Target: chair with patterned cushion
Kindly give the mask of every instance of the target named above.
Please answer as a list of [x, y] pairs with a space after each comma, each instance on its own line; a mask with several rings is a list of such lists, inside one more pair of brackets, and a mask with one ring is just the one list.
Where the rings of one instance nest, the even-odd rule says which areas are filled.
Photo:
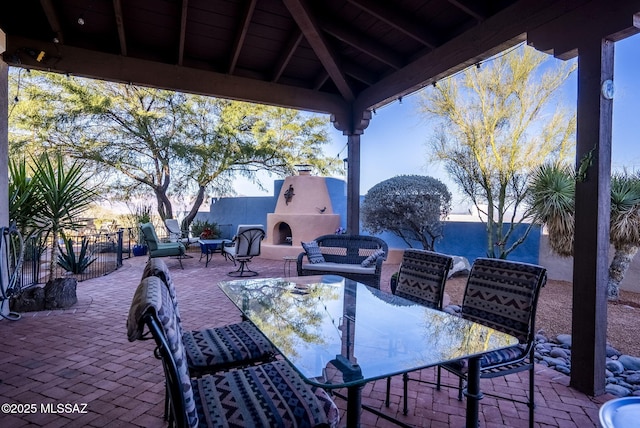
[[[467, 282], [462, 305], [462, 317], [517, 337], [520, 343], [516, 346], [484, 354], [480, 360], [481, 370], [481, 378], [492, 378], [529, 370], [529, 393], [526, 401], [517, 401], [512, 398], [484, 393], [495, 397], [520, 402], [527, 405], [529, 409], [529, 426], [534, 427], [534, 375], [535, 321], [536, 308], [540, 290], [546, 282], [546, 268], [536, 265], [499, 259], [479, 258], [473, 263]], [[462, 392], [467, 374], [467, 360], [461, 360], [440, 366], [460, 378], [458, 399], [462, 400]], [[439, 388], [441, 381], [439, 373], [437, 383]]]
[[[425, 250], [413, 249], [408, 249], [403, 252], [403, 258], [398, 272], [397, 285], [393, 294], [415, 302], [421, 305], [436, 309], [441, 309], [443, 300], [445, 284], [450, 270], [453, 265], [453, 258], [447, 255]], [[408, 414], [408, 405], [407, 401], [409, 376], [406, 372], [403, 376], [403, 414]], [[389, 407], [390, 387], [390, 378], [387, 378], [387, 389], [385, 405]]]
[[213, 373], [230, 368], [234, 368], [273, 360], [277, 351], [261, 332], [249, 321], [245, 321], [214, 328], [191, 331], [183, 331], [178, 306], [177, 295], [173, 280], [165, 263], [158, 259], [150, 259], [144, 269], [142, 278], [153, 276], [160, 278], [167, 288], [173, 304], [182, 338], [185, 346], [189, 370], [192, 375], [199, 375], [209, 373]]
[[158, 277], [149, 277], [142, 280], [135, 293], [132, 302], [127, 323], [129, 341], [144, 339], [145, 325], [157, 345], [154, 353], [163, 363], [170, 407], [170, 426], [185, 427], [241, 426], [252, 427], [262, 426], [271, 427], [325, 427], [336, 426], [339, 420], [338, 409], [325, 391], [319, 388], [311, 388], [285, 361], [277, 361], [247, 368], [194, 378], [190, 374], [186, 362], [187, 358], [172, 300], [167, 288]]

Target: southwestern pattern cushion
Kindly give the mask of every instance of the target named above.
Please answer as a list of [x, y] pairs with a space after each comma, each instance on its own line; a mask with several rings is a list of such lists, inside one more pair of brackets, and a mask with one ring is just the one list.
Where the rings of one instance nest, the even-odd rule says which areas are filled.
[[129, 340], [133, 341], [142, 337], [143, 315], [149, 311], [154, 312], [164, 331], [167, 343], [177, 366], [179, 380], [182, 385], [185, 410], [189, 426], [198, 427], [198, 422], [190, 376], [188, 371], [186, 353], [181, 339], [180, 328], [175, 315], [174, 306], [166, 286], [163, 281], [153, 276], [142, 280], [134, 295], [127, 324]]
[[215, 366], [220, 369], [226, 366], [236, 365], [240, 362], [247, 362], [272, 359], [276, 352], [275, 348], [252, 323], [245, 321], [243, 322], [206, 330], [184, 332], [183, 338], [189, 365], [191, 371], [206, 372], [208, 367]]
[[181, 323], [181, 319], [178, 307], [177, 293], [171, 275], [167, 266], [160, 258], [153, 258], [148, 260], [143, 271], [142, 277], [143, 279], [150, 276], [154, 276], [158, 277], [163, 281], [167, 288], [172, 301], [174, 305], [174, 309], [180, 329], [182, 329]]
[[315, 241], [311, 241], [309, 242], [301, 242], [301, 244], [306, 253], [309, 262], [313, 264], [318, 263], [324, 263], [325, 261], [324, 257], [322, 254], [317, 242]]
[[440, 309], [441, 306], [445, 282], [453, 262], [452, 257], [424, 250], [409, 249], [404, 251], [403, 258], [398, 275], [397, 284], [395, 294], [431, 308]]
[[[526, 347], [522, 345], [517, 345], [500, 350], [489, 352], [483, 355], [480, 360], [481, 370], [491, 366], [503, 364], [522, 359], [525, 357]], [[446, 365], [465, 374], [468, 369], [468, 359], [461, 359]]]
[[[319, 399], [311, 387], [302, 380], [286, 362], [278, 361], [244, 369], [230, 371], [222, 374], [206, 376], [192, 380], [198, 417], [204, 427], [252, 427], [259, 428], [292, 427], [307, 427], [330, 426], [324, 406], [327, 402]], [[332, 410], [336, 414], [337, 409], [333, 403]]]
[[364, 267], [369, 267], [374, 264], [375, 264], [378, 258], [381, 258], [385, 256], [385, 252], [382, 248], [375, 250], [374, 252], [361, 262], [361, 266]]
[[521, 343], [525, 343], [533, 333], [531, 330], [535, 304], [540, 287], [546, 282], [546, 269], [540, 266], [524, 263], [516, 263], [498, 259], [478, 258], [473, 264], [468, 280], [463, 301], [462, 312], [463, 317], [517, 337]]

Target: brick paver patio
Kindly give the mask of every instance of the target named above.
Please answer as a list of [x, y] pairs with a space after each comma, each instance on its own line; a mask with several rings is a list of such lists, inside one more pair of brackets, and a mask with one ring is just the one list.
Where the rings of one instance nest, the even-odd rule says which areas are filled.
[[[126, 337], [126, 318], [132, 295], [140, 279], [146, 256], [125, 260], [123, 268], [109, 275], [77, 284], [79, 303], [71, 310], [25, 313], [19, 321], [0, 321], [0, 404], [17, 404], [0, 412], [0, 428], [29, 426], [58, 427], [162, 427], [168, 425], [162, 420], [164, 393], [163, 376], [160, 362], [152, 356], [153, 341], [129, 343]], [[185, 270], [181, 270], [177, 260], [165, 259], [174, 276], [185, 329], [197, 329], [241, 321], [240, 313], [217, 288], [217, 281], [229, 279], [226, 273], [234, 267], [217, 253], [207, 268], [197, 252], [184, 261]], [[402, 415], [402, 376], [395, 376], [392, 385], [392, 401], [389, 408], [384, 407], [386, 380], [365, 385], [362, 402], [417, 427], [464, 426], [465, 402], [458, 402], [455, 389], [445, 388], [437, 392], [433, 386], [410, 382], [409, 415]], [[598, 411], [600, 404], [612, 396], [588, 397], [568, 387], [568, 377], [539, 365], [537, 372], [536, 427], [598, 427]], [[528, 427], [526, 406], [485, 396], [480, 405], [480, 427]], [[483, 380], [481, 386], [486, 393], [492, 390], [509, 395], [523, 395], [528, 383], [526, 373], [490, 381]], [[250, 265], [263, 276], [283, 276], [283, 262], [256, 258]], [[362, 412], [362, 427], [387, 427], [393, 424], [368, 412]], [[385, 265], [382, 289], [388, 291], [388, 278], [398, 265]], [[433, 378], [434, 369], [427, 369], [418, 374], [427, 380]], [[344, 401], [336, 399], [341, 409], [345, 409]], [[70, 404], [68, 408], [56, 408], [60, 404]]]

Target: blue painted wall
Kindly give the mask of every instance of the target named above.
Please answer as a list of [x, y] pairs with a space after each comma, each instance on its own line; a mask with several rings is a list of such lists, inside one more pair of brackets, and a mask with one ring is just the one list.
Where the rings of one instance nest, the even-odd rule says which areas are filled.
[[[275, 196], [247, 197], [223, 198], [212, 201], [209, 213], [199, 213], [196, 219], [216, 222], [221, 228], [223, 238], [230, 238], [235, 234], [238, 224], [261, 224], [266, 227], [268, 213], [274, 213], [277, 201]], [[477, 258], [486, 256], [486, 239], [485, 224], [478, 222], [446, 222], [443, 238], [436, 242], [436, 251], [448, 254], [466, 257], [471, 263]], [[334, 213], [341, 215], [341, 227], [346, 227], [346, 184], [343, 180], [332, 178], [325, 178]], [[526, 240], [508, 258], [512, 260], [534, 263], [538, 263], [539, 258], [540, 228], [535, 226]], [[389, 248], [407, 248], [407, 244], [400, 238], [387, 232], [376, 235], [387, 242]], [[285, 180], [274, 180], [274, 195], [279, 195], [283, 184]], [[516, 239], [524, 232], [526, 225], [521, 225], [516, 231]], [[360, 199], [361, 205], [364, 198], [362, 195]], [[415, 247], [420, 248], [419, 242]]]

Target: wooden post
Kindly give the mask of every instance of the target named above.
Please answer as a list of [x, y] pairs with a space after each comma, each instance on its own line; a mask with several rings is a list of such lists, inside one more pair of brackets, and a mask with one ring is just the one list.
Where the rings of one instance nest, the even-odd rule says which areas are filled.
[[359, 234], [360, 206], [360, 134], [350, 134], [348, 137], [348, 156], [347, 179], [347, 216], [346, 221], [347, 229], [347, 233], [352, 234]]
[[607, 303], [606, 292], [609, 262], [610, 192], [611, 160], [612, 100], [606, 89], [613, 79], [614, 43], [605, 39], [584, 41], [579, 49], [576, 166], [576, 170], [586, 172], [577, 176], [575, 203], [575, 231], [573, 281], [572, 350], [571, 386], [588, 395], [599, 395], [604, 392], [605, 382], [606, 335], [607, 325]]

